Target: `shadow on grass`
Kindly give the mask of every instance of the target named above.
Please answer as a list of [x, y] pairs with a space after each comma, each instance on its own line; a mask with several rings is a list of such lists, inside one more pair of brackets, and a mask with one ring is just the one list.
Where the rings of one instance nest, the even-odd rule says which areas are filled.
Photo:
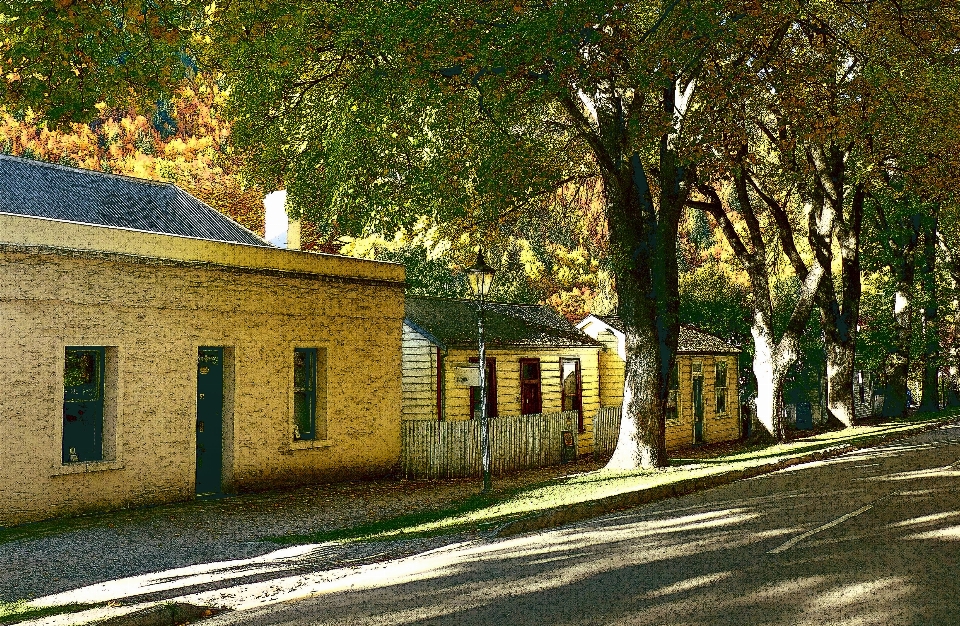
[[[505, 492], [476, 495], [444, 508], [410, 513], [405, 515], [348, 528], [298, 535], [263, 537], [264, 541], [282, 544], [319, 543], [329, 541], [404, 539], [433, 536], [466, 531], [480, 531], [487, 530], [509, 521], [541, 512], [543, 506], [505, 512], [494, 512], [479, 519], [461, 520], [455, 519], [499, 505], [508, 505], [511, 500], [549, 490], [561, 492], [568, 487], [574, 489], [592, 484], [612, 484], [618, 481], [640, 480], [661, 474], [668, 477], [667, 483], [685, 479], [679, 472], [674, 480], [670, 480], [668, 473], [661, 470], [642, 470], [623, 472], [600, 471], [557, 478]], [[947, 411], [875, 425], [869, 433], [843, 435], [821, 441], [793, 440], [794, 448], [776, 449], [777, 444], [758, 444], [713, 458], [672, 459], [671, 466], [680, 467], [698, 464], [702, 467], [715, 467], [768, 459], [793, 457], [822, 451], [840, 446], [864, 447], [887, 440], [892, 435], [908, 436], [917, 433], [916, 429], [904, 429], [906, 425], [932, 422], [955, 416]], [[553, 498], [544, 493], [533, 500], [555, 499], [557, 507], [569, 505], [563, 498]], [[822, 436], [833, 430], [817, 433], [810, 438]], [[635, 490], [644, 490], [645, 486], [637, 485]], [[429, 524], [430, 528], [419, 528]]]
[[75, 613], [101, 607], [108, 606], [108, 602], [84, 604], [69, 604], [45, 607], [33, 607], [24, 600], [13, 602], [6, 602], [0, 601], [0, 625], [7, 625], [51, 616]]

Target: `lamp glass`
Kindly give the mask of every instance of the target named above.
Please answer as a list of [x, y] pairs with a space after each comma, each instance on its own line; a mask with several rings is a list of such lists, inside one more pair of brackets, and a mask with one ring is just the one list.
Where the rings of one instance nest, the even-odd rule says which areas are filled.
[[479, 252], [475, 266], [468, 268], [467, 273], [473, 293], [478, 296], [485, 296], [489, 293], [492, 283], [495, 270], [485, 262], [482, 252]]

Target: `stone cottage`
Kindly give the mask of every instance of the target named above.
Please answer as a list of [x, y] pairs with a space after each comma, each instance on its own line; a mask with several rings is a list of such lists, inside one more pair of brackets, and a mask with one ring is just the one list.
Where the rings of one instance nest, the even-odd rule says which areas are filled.
[[404, 272], [399, 265], [275, 248], [175, 186], [0, 155], [0, 389], [0, 526], [91, 510], [189, 499], [198, 494], [239, 491], [382, 474], [395, 467], [399, 456], [401, 338]]

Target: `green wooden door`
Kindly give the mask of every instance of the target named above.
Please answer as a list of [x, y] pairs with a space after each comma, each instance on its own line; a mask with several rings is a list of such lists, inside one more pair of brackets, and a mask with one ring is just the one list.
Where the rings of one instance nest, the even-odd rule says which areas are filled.
[[63, 416], [62, 463], [97, 461], [103, 460], [103, 454], [104, 368], [105, 349], [101, 347], [65, 347]]
[[704, 440], [704, 413], [703, 390], [703, 379], [701, 375], [700, 377], [694, 377], [692, 381], [693, 395], [694, 421], [694, 443], [702, 443]]
[[200, 347], [198, 358], [196, 442], [196, 491], [197, 495], [215, 494], [221, 492], [223, 417], [223, 347]]

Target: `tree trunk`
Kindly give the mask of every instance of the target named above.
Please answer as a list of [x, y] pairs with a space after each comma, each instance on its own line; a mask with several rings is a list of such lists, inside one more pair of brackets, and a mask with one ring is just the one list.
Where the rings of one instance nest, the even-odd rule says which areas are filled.
[[649, 296], [654, 293], [653, 273], [655, 254], [650, 248], [650, 230], [654, 228], [652, 199], [645, 184], [645, 174], [642, 170], [637, 174], [643, 181], [638, 187], [629, 176], [624, 180], [621, 172], [606, 173], [604, 181], [610, 237], [610, 259], [617, 286], [618, 300], [618, 314], [624, 327], [626, 356], [624, 378], [624, 391], [620, 431], [616, 448], [607, 468], [619, 470], [664, 467], [667, 463], [665, 444], [665, 402], [661, 402], [661, 388], [666, 388], [666, 382], [661, 380], [657, 309], [654, 299]]
[[847, 427], [853, 426], [856, 418], [854, 396], [855, 362], [855, 342], [852, 337], [845, 341], [833, 341], [829, 333], [825, 333], [827, 400], [827, 409], [831, 416]]
[[909, 274], [911, 280], [901, 282], [894, 297], [894, 314], [896, 341], [893, 352], [888, 355], [886, 368], [886, 381], [884, 393], [883, 417], [900, 417], [907, 414], [907, 388], [910, 360], [910, 346], [912, 315], [912, 301], [910, 290], [912, 283], [912, 262], [909, 258], [906, 262], [905, 274]]
[[922, 386], [919, 410], [931, 412], [939, 409], [939, 400], [938, 377], [940, 353], [939, 330], [939, 316], [936, 271], [936, 255], [937, 209], [935, 208], [933, 223], [924, 231], [923, 252], [923, 274], [920, 281], [924, 300], [923, 323], [924, 350], [922, 356]]
[[[626, 337], [625, 379], [620, 432], [616, 448], [607, 468], [619, 470], [665, 467], [668, 461], [665, 445], [665, 422], [670, 370], [674, 362], [679, 330], [679, 297], [676, 243], [680, 217], [689, 192], [685, 179], [688, 174], [680, 165], [666, 135], [661, 138], [658, 174], [659, 201], [655, 206], [645, 167], [638, 153], [623, 154], [627, 135], [622, 104], [619, 99], [608, 95], [596, 100], [597, 122], [603, 154], [617, 158], [602, 159], [599, 165], [603, 181], [609, 232], [610, 260], [618, 291], [618, 311]], [[676, 107], [675, 92], [672, 86], [663, 93], [664, 114], [671, 120]]]
[[787, 371], [795, 359], [791, 360], [777, 348], [769, 330], [762, 325], [756, 324], [752, 327], [755, 349], [755, 354], [753, 364], [754, 372], [757, 382], [757, 419], [769, 435], [780, 441], [785, 441], [787, 437], [784, 415], [783, 388]]
[[626, 358], [624, 376], [624, 392], [620, 430], [616, 448], [606, 467], [615, 470], [628, 470], [643, 468], [664, 467], [667, 462], [665, 443], [663, 411], [659, 401], [659, 353], [656, 338], [649, 333], [631, 329], [626, 323]]
[[823, 329], [826, 360], [826, 403], [829, 416], [848, 428], [855, 422], [854, 384], [856, 345], [856, 335], [862, 291], [860, 260], [860, 244], [865, 196], [864, 185], [858, 184], [854, 187], [852, 199], [846, 207], [846, 153], [832, 145], [827, 151], [810, 150], [818, 170], [818, 176], [815, 180], [813, 195], [820, 201], [831, 202], [835, 216], [835, 240], [839, 245], [841, 257], [839, 283], [841, 293], [839, 299], [835, 290], [833, 237], [819, 237], [811, 230], [808, 240], [819, 262], [826, 270], [822, 286], [816, 297]]

